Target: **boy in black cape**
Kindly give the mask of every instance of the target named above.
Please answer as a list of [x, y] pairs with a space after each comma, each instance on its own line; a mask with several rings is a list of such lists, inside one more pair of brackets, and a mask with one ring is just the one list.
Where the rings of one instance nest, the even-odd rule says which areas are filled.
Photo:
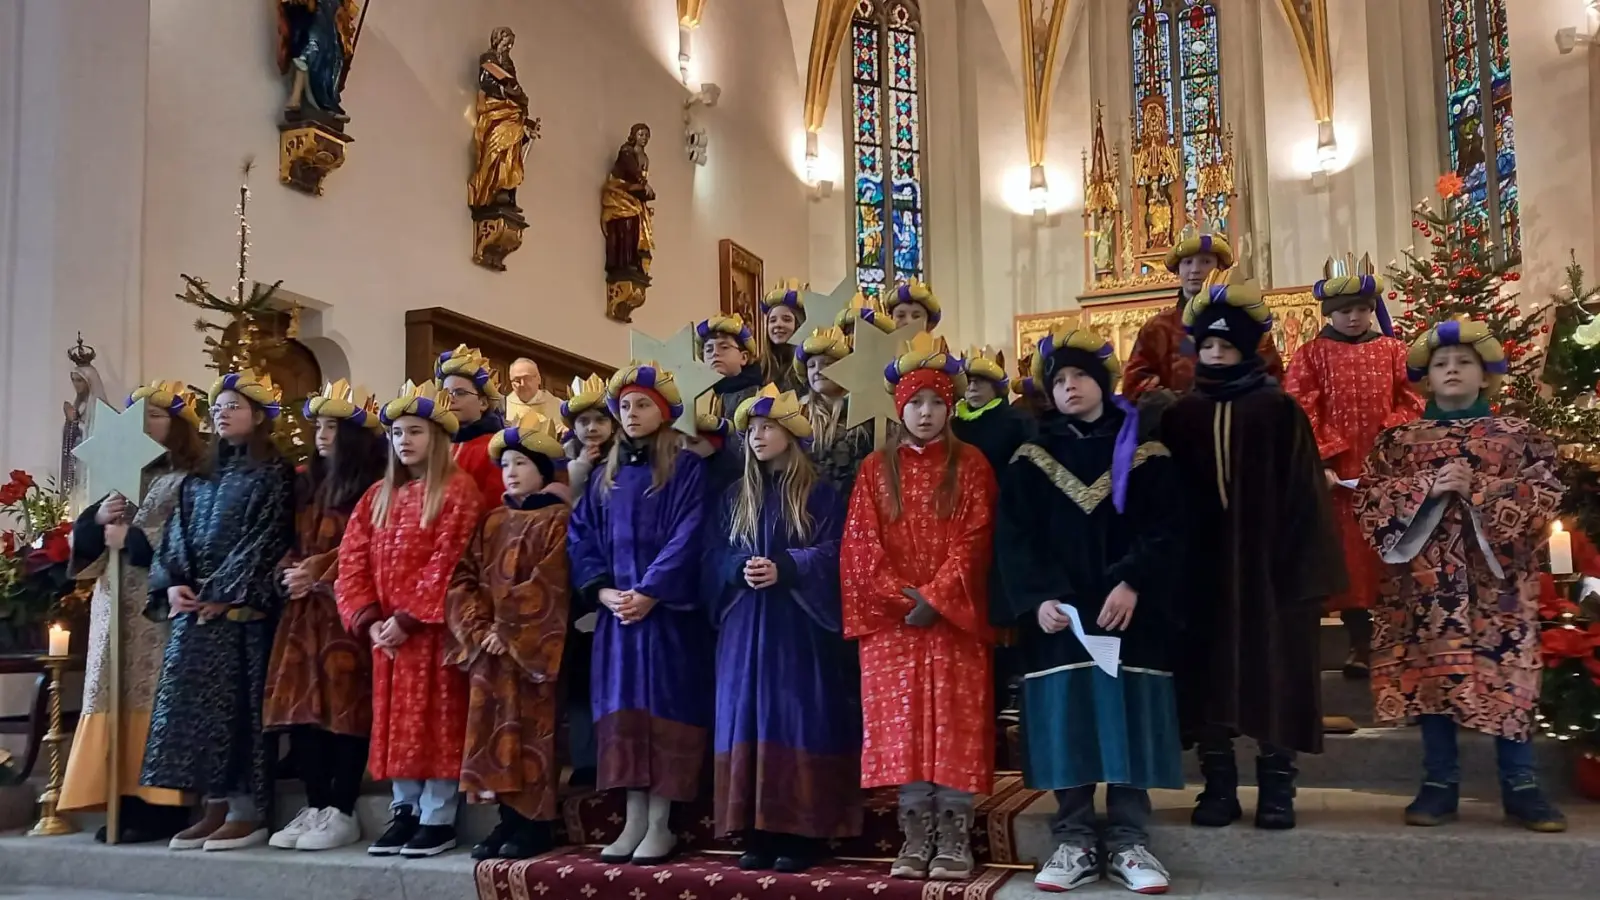
[[1160, 431], [1178, 466], [1189, 533], [1185, 653], [1178, 670], [1180, 713], [1186, 742], [1198, 744], [1205, 787], [1190, 820], [1197, 826], [1222, 827], [1242, 817], [1232, 739], [1239, 734], [1258, 741], [1256, 828], [1294, 828], [1294, 754], [1322, 752], [1318, 628], [1323, 599], [1344, 589], [1347, 581], [1316, 442], [1304, 412], [1267, 373], [1257, 345], [1271, 327], [1271, 314], [1254, 284], [1213, 281], [1189, 303], [1183, 320], [1199, 351], [1195, 388], [1164, 414]]

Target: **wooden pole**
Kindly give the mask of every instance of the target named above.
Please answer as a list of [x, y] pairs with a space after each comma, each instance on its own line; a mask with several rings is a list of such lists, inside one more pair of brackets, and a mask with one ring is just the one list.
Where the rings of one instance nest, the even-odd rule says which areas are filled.
[[106, 844], [111, 845], [118, 843], [120, 832], [120, 820], [122, 737], [121, 687], [122, 683], [121, 642], [121, 549], [111, 547], [108, 551], [109, 620], [107, 625], [108, 645], [105, 678], [106, 700], [106, 719], [109, 730], [107, 749], [108, 760], [106, 782], [107, 805], [106, 818]]

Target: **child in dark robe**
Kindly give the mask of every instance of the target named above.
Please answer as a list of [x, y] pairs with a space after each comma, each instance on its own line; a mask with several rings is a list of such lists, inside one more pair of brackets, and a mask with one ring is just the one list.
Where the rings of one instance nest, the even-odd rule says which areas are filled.
[[558, 685], [569, 612], [569, 591], [566, 540], [569, 511], [561, 495], [546, 489], [555, 483], [556, 463], [564, 454], [551, 423], [536, 412], [528, 412], [518, 424], [493, 437], [487, 452], [500, 467], [506, 489], [502, 505], [491, 509], [455, 569], [446, 602], [451, 641], [447, 644], [445, 662], [467, 670], [470, 690], [460, 788], [470, 802], [493, 801], [499, 804], [500, 823], [471, 850], [473, 859], [529, 858], [552, 849], [560, 768], [555, 751]]
[[[1005, 590], [990, 603], [993, 623], [1021, 629], [1026, 674], [1022, 688], [1025, 781], [1030, 788], [1053, 790], [1060, 808], [1051, 826], [1058, 848], [1035, 877], [1034, 884], [1047, 892], [1071, 890], [1107, 876], [1137, 893], [1164, 893], [1169, 874], [1149, 850], [1150, 788], [1182, 788], [1183, 780], [1174, 680], [1168, 653], [1175, 634], [1177, 573], [1182, 570], [1181, 512], [1174, 508], [1173, 463], [1161, 442], [1139, 442], [1139, 418], [1131, 403], [1111, 393], [1119, 367], [1110, 344], [1087, 330], [1058, 329], [1041, 340], [1035, 359], [1036, 383], [1050, 385], [1052, 404], [1038, 436], [1021, 447], [1003, 475], [996, 531], [997, 562]], [[1102, 670], [1073, 630], [1070, 612], [1075, 611], [1085, 635], [1120, 640], [1120, 657]], [[1107, 825], [1097, 826], [1094, 797], [1099, 783], [1106, 783]]]
[[1296, 752], [1322, 752], [1318, 634], [1322, 602], [1347, 584], [1316, 442], [1303, 410], [1268, 374], [1258, 347], [1271, 326], [1271, 315], [1256, 286], [1246, 283], [1221, 284], [1213, 277], [1188, 305], [1183, 321], [1200, 350], [1194, 388], [1163, 414], [1160, 432], [1177, 465], [1188, 532], [1184, 654], [1177, 671], [1181, 718], [1186, 740], [1198, 744], [1205, 786], [1190, 820], [1196, 825], [1220, 828], [1242, 817], [1232, 740], [1240, 734], [1258, 741], [1256, 828], [1292, 829]]

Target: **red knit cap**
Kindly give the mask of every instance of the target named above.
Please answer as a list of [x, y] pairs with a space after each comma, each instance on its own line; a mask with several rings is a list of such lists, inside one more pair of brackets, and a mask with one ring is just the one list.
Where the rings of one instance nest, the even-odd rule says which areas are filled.
[[924, 368], [919, 368], [901, 376], [894, 389], [895, 406], [897, 414], [903, 415], [904, 406], [922, 389], [933, 389], [947, 405], [953, 407], [955, 399], [955, 385], [951, 377], [943, 372]]
[[652, 400], [661, 412], [665, 423], [671, 425], [671, 406], [660, 392], [652, 388], [636, 384], [629, 384], [623, 388], [618, 396], [619, 405], [622, 398], [627, 396], [631, 393], [642, 393]]

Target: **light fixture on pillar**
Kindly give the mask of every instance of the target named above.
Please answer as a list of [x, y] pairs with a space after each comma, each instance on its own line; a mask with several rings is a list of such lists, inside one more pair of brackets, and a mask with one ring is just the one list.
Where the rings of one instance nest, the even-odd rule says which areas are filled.
[[693, 27], [680, 23], [679, 28], [679, 44], [678, 61], [681, 83], [686, 87], [691, 86], [690, 68], [693, 57], [692, 48], [692, 39]]
[[1600, 40], [1600, 0], [1585, 0], [1586, 22], [1582, 29], [1572, 26], [1559, 29], [1554, 36], [1560, 54], [1565, 55], [1572, 53], [1579, 45], [1588, 47]]
[[1030, 170], [1029, 187], [1029, 199], [1034, 220], [1038, 224], [1043, 224], [1047, 221], [1048, 215], [1049, 189], [1045, 170], [1043, 165], [1033, 165]]
[[1338, 147], [1332, 120], [1318, 121], [1317, 161], [1319, 170], [1325, 173], [1329, 173], [1333, 170], [1338, 158]]
[[831, 180], [820, 179], [820, 162], [818, 136], [815, 132], [808, 131], [806, 135], [806, 146], [803, 179], [810, 189], [812, 201], [827, 200], [831, 195], [834, 185]]
[[683, 117], [685, 128], [685, 149], [691, 162], [703, 166], [708, 162], [709, 139], [703, 117], [703, 111], [715, 107], [720, 99], [721, 88], [716, 84], [708, 82], [702, 85], [699, 90], [692, 93], [685, 103]]

